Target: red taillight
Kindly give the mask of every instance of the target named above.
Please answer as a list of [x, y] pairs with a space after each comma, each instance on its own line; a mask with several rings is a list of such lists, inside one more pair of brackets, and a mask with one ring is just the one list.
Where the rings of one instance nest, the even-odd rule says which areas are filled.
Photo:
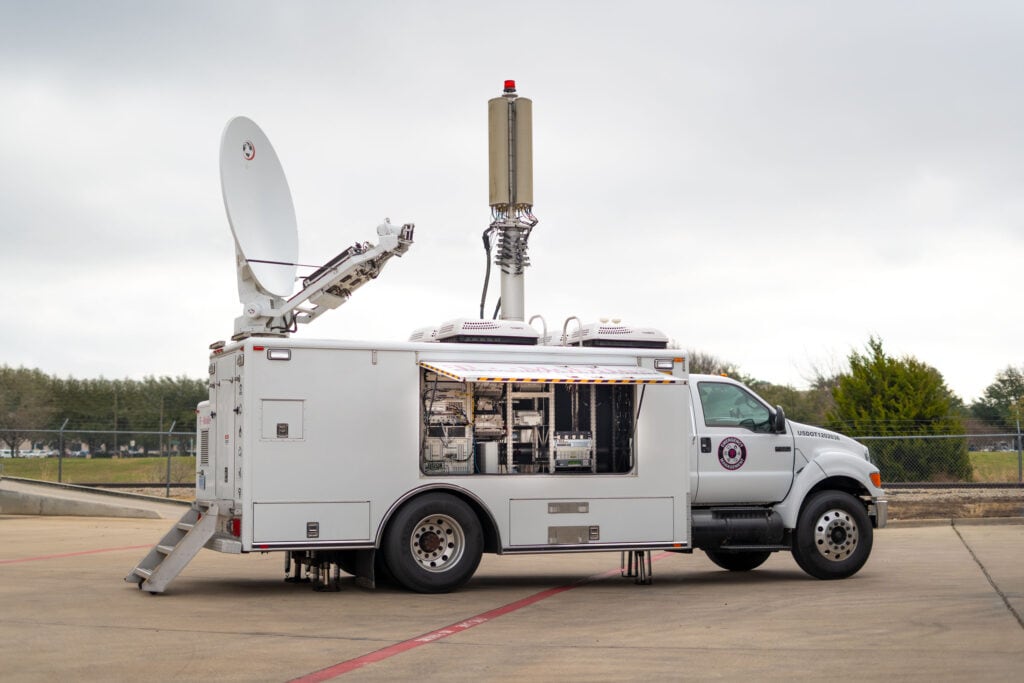
[[236, 537], [240, 537], [241, 533], [241, 518], [232, 518], [229, 522], [228, 528], [231, 535]]

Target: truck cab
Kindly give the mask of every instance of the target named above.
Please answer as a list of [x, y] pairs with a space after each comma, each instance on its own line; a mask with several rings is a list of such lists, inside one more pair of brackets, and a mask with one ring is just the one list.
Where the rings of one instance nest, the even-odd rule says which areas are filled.
[[726, 568], [737, 570], [755, 568], [776, 550], [790, 549], [802, 569], [819, 578], [842, 578], [858, 571], [870, 553], [873, 529], [887, 525], [887, 506], [878, 468], [871, 461], [867, 447], [835, 432], [787, 420], [780, 406], [773, 407], [740, 382], [724, 376], [692, 374], [689, 381], [694, 440], [691, 456], [690, 488], [692, 492], [694, 545], [703, 549], [713, 561]]

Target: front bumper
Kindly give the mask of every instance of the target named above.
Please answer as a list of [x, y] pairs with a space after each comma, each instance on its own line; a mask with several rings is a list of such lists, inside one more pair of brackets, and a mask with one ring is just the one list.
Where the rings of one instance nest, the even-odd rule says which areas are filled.
[[868, 506], [868, 514], [872, 517], [875, 528], [883, 528], [887, 526], [888, 516], [888, 501], [881, 499], [874, 499]]

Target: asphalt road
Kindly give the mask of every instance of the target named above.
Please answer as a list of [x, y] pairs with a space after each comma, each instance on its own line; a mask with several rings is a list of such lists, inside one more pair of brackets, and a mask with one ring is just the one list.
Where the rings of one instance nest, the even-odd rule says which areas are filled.
[[316, 593], [308, 585], [284, 584], [282, 555], [229, 556], [204, 550], [163, 595], [152, 596], [121, 580], [169, 526], [168, 520], [0, 515], [0, 678], [13, 681], [94, 680], [288, 681], [339, 678], [359, 680], [480, 680], [789, 679], [1020, 680], [1024, 673], [1024, 524], [895, 527], [876, 532], [874, 554], [860, 574], [845, 581], [823, 582], [806, 577], [787, 554], [776, 554], [762, 568], [742, 575], [719, 570], [699, 553], [655, 556], [653, 585], [641, 586], [618, 576], [619, 554], [506, 557], [486, 556], [472, 583], [450, 595], [416, 595], [388, 587], [368, 592], [345, 578], [341, 593]]

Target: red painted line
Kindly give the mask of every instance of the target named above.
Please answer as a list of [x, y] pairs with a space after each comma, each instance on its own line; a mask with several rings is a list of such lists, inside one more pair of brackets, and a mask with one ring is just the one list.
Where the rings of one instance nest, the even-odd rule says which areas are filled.
[[131, 550], [136, 550], [144, 548], [152, 548], [151, 544], [139, 545], [110, 548], [97, 549], [66, 553], [33, 557], [9, 559], [0, 559], [0, 565], [56, 559], [109, 552], [113, 552]]
[[[294, 679], [288, 683], [317, 683], [337, 677], [370, 664], [381, 661], [424, 645], [465, 631], [564, 592], [574, 589], [586, 584], [622, 572], [619, 567], [580, 580], [574, 583], [548, 589], [467, 619], [361, 656]], [[670, 556], [667, 552], [653, 557], [651, 561]]]

